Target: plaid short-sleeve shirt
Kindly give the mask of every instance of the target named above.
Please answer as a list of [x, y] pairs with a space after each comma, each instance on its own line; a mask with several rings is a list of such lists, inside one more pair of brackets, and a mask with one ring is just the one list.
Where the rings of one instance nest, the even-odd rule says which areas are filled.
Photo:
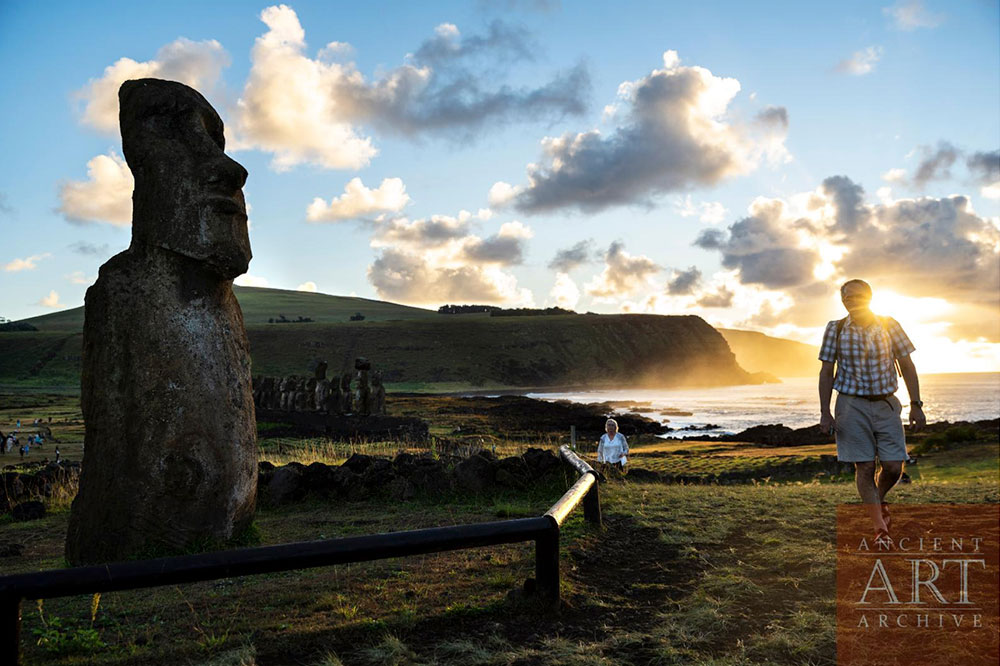
[[849, 314], [841, 330], [838, 348], [837, 339], [837, 320], [829, 322], [826, 328], [818, 360], [826, 362], [837, 362], [833, 388], [840, 393], [855, 395], [886, 395], [897, 391], [898, 383], [894, 360], [908, 355], [916, 349], [897, 321], [890, 317], [876, 317], [876, 322], [865, 328], [855, 323]]

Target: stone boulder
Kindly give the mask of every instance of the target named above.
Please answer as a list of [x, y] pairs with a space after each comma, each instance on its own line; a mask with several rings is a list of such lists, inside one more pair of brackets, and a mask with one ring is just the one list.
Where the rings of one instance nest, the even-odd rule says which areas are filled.
[[269, 503], [276, 505], [284, 504], [302, 499], [306, 492], [301, 466], [290, 464], [275, 469], [266, 488], [266, 497]]
[[335, 492], [334, 473], [334, 468], [319, 462], [314, 462], [309, 465], [303, 470], [302, 481], [302, 485], [306, 493], [314, 494], [320, 496], [329, 496]]
[[44, 518], [46, 514], [46, 510], [44, 504], [39, 501], [27, 501], [13, 507], [12, 516], [15, 521], [29, 521]]
[[481, 493], [492, 488], [495, 482], [495, 457], [487, 452], [481, 452], [462, 461], [454, 468], [455, 481], [458, 488], [467, 492], [476, 493]]

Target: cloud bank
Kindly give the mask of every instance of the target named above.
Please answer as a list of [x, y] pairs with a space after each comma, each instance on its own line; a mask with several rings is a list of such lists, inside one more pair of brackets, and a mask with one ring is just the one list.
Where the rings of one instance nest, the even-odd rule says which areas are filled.
[[223, 69], [230, 64], [230, 58], [219, 42], [212, 40], [197, 42], [181, 38], [160, 48], [153, 60], [140, 62], [124, 57], [107, 67], [101, 77], [90, 81], [73, 95], [83, 103], [81, 122], [101, 132], [117, 134], [119, 130], [118, 119], [118, 90], [125, 80], [151, 77], [178, 81], [198, 90], [208, 97], [216, 87]]
[[457, 216], [438, 215], [414, 220], [404, 218], [374, 221], [371, 246], [379, 250], [379, 254], [368, 269], [368, 278], [381, 299], [431, 306], [447, 303], [472, 303], [518, 305], [533, 305], [533, 297], [530, 290], [518, 287], [516, 277], [505, 269], [523, 262], [526, 250], [526, 243], [533, 235], [530, 228], [518, 221], [506, 222], [494, 234], [484, 237], [473, 233], [473, 225], [489, 220], [493, 213], [485, 208], [476, 214], [463, 211]]
[[282, 172], [304, 162], [331, 169], [358, 169], [368, 164], [377, 152], [370, 136], [365, 136], [362, 126], [409, 137], [435, 134], [468, 140], [478, 133], [515, 120], [555, 118], [584, 112], [590, 77], [581, 65], [536, 88], [515, 88], [495, 83], [513, 63], [533, 60], [537, 50], [526, 31], [496, 21], [482, 35], [463, 36], [453, 24], [443, 24], [400, 65], [368, 81], [352, 62], [326, 61], [322, 58], [350, 53], [349, 45], [337, 42], [324, 48], [316, 59], [306, 55], [305, 32], [294, 10], [284, 4], [267, 8], [260, 14], [269, 31], [257, 39], [251, 53], [252, 69], [236, 108], [234, 130], [239, 148], [256, 148], [274, 153], [273, 168]]
[[904, 198], [868, 204], [862, 186], [844, 175], [826, 178], [817, 190], [792, 197], [794, 204], [780, 199], [757, 198], [750, 207], [749, 215], [723, 230], [707, 229], [696, 239], [696, 246], [719, 252], [723, 266], [734, 270], [740, 284], [773, 291], [783, 296], [785, 307], [761, 314], [754, 323], [765, 325], [787, 324], [813, 326], [824, 299], [843, 279], [860, 277], [902, 296], [917, 299], [941, 299], [954, 309], [948, 334], [953, 339], [978, 339], [1000, 342], [1000, 326], [995, 315], [1000, 306], [1000, 229], [995, 221], [977, 215], [966, 196]]
[[652, 278], [663, 269], [651, 259], [643, 255], [633, 256], [625, 250], [622, 241], [614, 241], [604, 255], [604, 270], [585, 285], [586, 292], [597, 300], [607, 302], [630, 296], [651, 283]]
[[729, 104], [741, 88], [737, 79], [719, 77], [703, 67], [681, 65], [677, 52], [667, 51], [663, 56], [663, 67], [636, 81], [626, 81], [618, 88], [624, 122], [607, 137], [597, 129], [543, 139], [541, 161], [527, 167], [528, 184], [516, 186], [501, 182], [494, 185], [490, 193], [491, 205], [510, 203], [522, 212], [537, 213], [572, 207], [591, 213], [616, 205], [649, 204], [652, 196], [693, 187], [713, 185], [727, 178], [753, 170], [764, 158], [781, 161], [790, 159], [783, 145], [787, 127], [787, 112], [779, 107], [771, 107], [751, 122], [741, 125], [727, 118]]
[[328, 203], [317, 197], [307, 208], [306, 219], [311, 222], [332, 222], [373, 217], [383, 213], [395, 213], [400, 211], [411, 201], [400, 178], [385, 178], [377, 189], [366, 188], [360, 178], [353, 178], [348, 182], [342, 195], [334, 198]]

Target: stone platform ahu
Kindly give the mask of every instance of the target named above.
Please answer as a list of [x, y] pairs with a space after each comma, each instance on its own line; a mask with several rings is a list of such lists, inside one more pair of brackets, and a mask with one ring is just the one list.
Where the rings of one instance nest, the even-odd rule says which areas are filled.
[[85, 421], [85, 448], [79, 492], [73, 503], [66, 545], [67, 559], [74, 564], [99, 563], [225, 540], [247, 528], [253, 517], [257, 478], [257, 450], [249, 348], [242, 313], [232, 289], [232, 279], [246, 272], [251, 256], [243, 188], [248, 172], [224, 153], [223, 122], [209, 103], [196, 91], [180, 83], [154, 79], [125, 81], [118, 92], [123, 153], [135, 179], [131, 247], [107, 261], [86, 294], [82, 378], [82, 408]]

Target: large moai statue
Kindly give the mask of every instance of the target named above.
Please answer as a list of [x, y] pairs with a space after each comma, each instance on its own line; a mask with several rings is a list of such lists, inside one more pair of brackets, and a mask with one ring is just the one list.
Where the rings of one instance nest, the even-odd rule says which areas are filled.
[[256, 493], [257, 449], [249, 348], [241, 310], [232, 290], [233, 279], [246, 271], [251, 257], [243, 192], [247, 171], [224, 153], [224, 123], [200, 93], [180, 83], [153, 79], [125, 81], [119, 91], [122, 150], [134, 177], [132, 239], [129, 248], [108, 260], [86, 295], [82, 371], [82, 409], [85, 422], [85, 451], [78, 495], [73, 502], [66, 544], [66, 557], [73, 565], [126, 559], [142, 552], [182, 549], [196, 542], [223, 541], [243, 531], [252, 521]]

